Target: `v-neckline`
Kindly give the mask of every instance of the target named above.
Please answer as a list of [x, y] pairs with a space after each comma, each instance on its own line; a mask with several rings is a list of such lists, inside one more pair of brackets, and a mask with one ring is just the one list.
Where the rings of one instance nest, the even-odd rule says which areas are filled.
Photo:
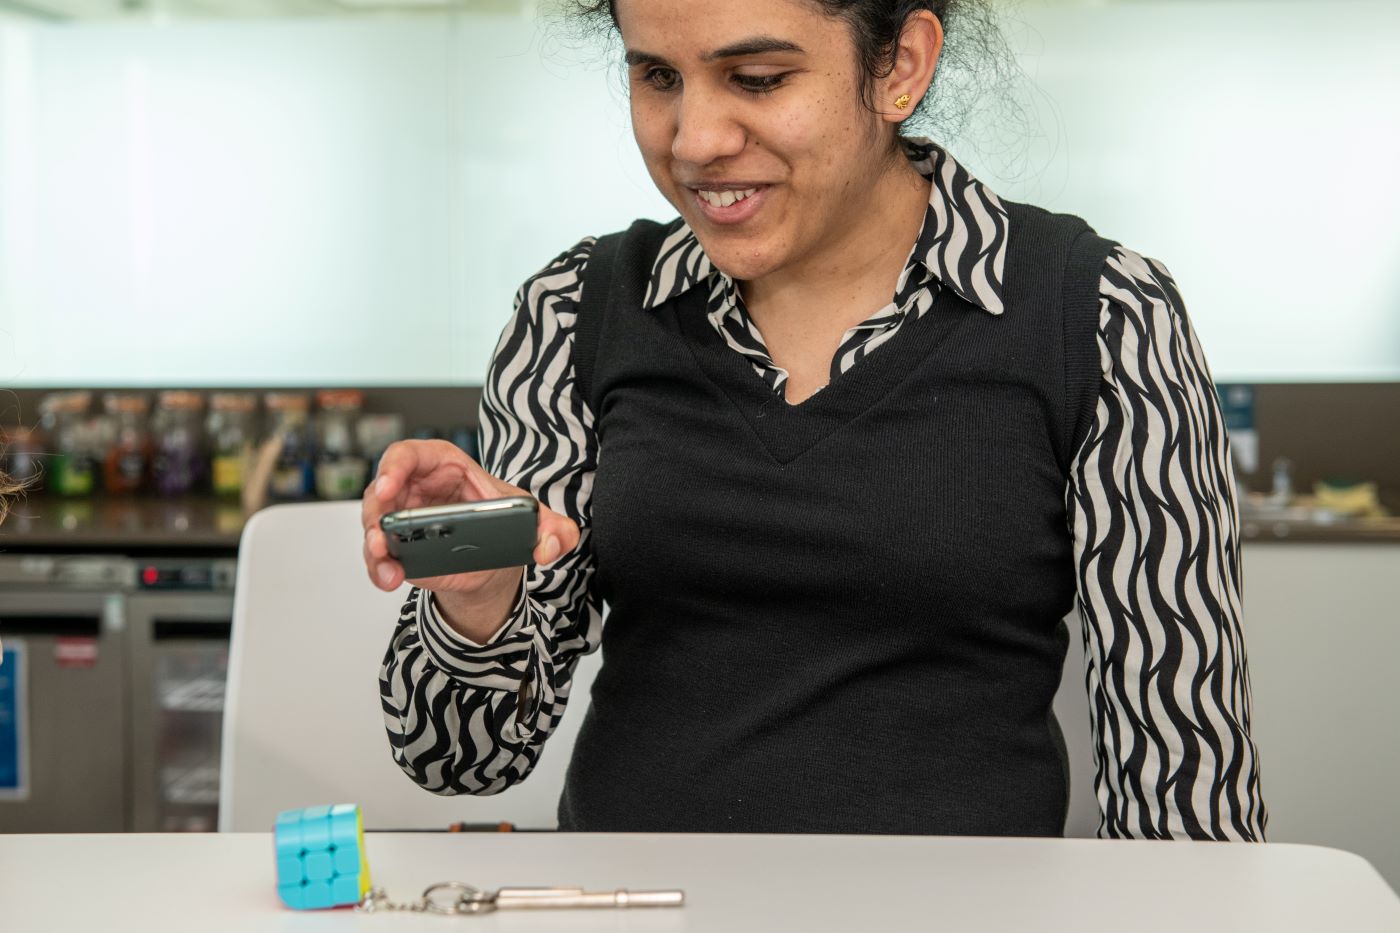
[[857, 362], [818, 391], [794, 406], [774, 391], [754, 369], [751, 360], [728, 345], [708, 319], [701, 288], [693, 288], [665, 306], [664, 312], [673, 316], [697, 364], [736, 407], [770, 455], [780, 464], [788, 465], [846, 423], [862, 415], [892, 390], [930, 353], [976, 308], [957, 296], [950, 288], [942, 287], [931, 306], [920, 318], [902, 324], [900, 334]]

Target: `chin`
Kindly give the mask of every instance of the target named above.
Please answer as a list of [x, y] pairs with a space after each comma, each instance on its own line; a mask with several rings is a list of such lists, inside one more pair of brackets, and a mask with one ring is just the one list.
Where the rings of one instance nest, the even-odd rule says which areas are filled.
[[702, 232], [691, 226], [710, 261], [721, 271], [733, 279], [747, 281], [763, 278], [779, 264], [778, 257], [770, 244], [762, 240], [755, 242], [740, 237]]

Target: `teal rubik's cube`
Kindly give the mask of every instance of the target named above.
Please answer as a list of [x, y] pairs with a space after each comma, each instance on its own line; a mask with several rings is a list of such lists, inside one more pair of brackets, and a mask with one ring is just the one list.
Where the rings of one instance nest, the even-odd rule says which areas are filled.
[[370, 889], [370, 878], [365, 848], [360, 808], [352, 803], [283, 811], [277, 817], [274, 829], [278, 892], [284, 904], [295, 909], [316, 909], [359, 904]]

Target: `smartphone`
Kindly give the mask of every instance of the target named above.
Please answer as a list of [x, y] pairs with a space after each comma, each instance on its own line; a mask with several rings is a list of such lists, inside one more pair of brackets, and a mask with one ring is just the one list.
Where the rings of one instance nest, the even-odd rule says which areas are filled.
[[537, 535], [538, 503], [528, 495], [403, 510], [383, 515], [379, 524], [386, 536], [389, 552], [404, 568], [407, 580], [531, 564]]

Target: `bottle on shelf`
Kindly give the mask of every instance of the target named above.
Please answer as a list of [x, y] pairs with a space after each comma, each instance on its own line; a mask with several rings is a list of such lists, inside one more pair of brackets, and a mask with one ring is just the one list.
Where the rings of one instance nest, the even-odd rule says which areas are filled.
[[379, 461], [387, 447], [403, 437], [403, 417], [399, 414], [366, 414], [361, 416], [357, 424], [357, 437], [361, 450], [368, 462], [367, 476], [373, 477], [377, 474]]
[[268, 392], [263, 399], [271, 422], [269, 426], [270, 436], [279, 449], [267, 488], [273, 498], [286, 501], [305, 499], [312, 495], [314, 486], [314, 471], [313, 446], [309, 422], [309, 399], [305, 394], [290, 392]]
[[1286, 457], [1276, 457], [1272, 464], [1272, 487], [1267, 500], [1269, 505], [1282, 508], [1290, 505], [1293, 498], [1292, 474], [1293, 462]]
[[216, 496], [235, 498], [241, 496], [250, 467], [257, 436], [256, 423], [256, 398], [254, 394], [243, 392], [222, 392], [211, 395], [207, 431], [211, 452], [211, 469], [212, 489]]
[[152, 451], [148, 423], [149, 401], [144, 395], [129, 393], [109, 393], [104, 398], [104, 408], [110, 420], [110, 436], [107, 440], [103, 465], [103, 489], [110, 494], [130, 494], [138, 492], [144, 487], [149, 469]]
[[363, 403], [363, 393], [352, 389], [323, 390], [318, 393], [319, 414], [318, 419], [318, 453], [316, 469], [316, 492], [322, 499], [345, 499], [358, 498], [363, 492], [366, 480], [366, 459], [361, 455], [356, 439], [356, 426]]
[[97, 426], [90, 416], [91, 392], [69, 391], [50, 394], [40, 402], [40, 424], [47, 438], [50, 454], [46, 483], [47, 489], [62, 496], [86, 496], [94, 491], [102, 446], [97, 435]]
[[166, 391], [159, 394], [156, 412], [152, 420], [154, 455], [152, 469], [153, 483], [158, 493], [170, 496], [187, 494], [202, 487], [207, 470], [202, 427], [204, 400], [199, 393], [191, 391]]

